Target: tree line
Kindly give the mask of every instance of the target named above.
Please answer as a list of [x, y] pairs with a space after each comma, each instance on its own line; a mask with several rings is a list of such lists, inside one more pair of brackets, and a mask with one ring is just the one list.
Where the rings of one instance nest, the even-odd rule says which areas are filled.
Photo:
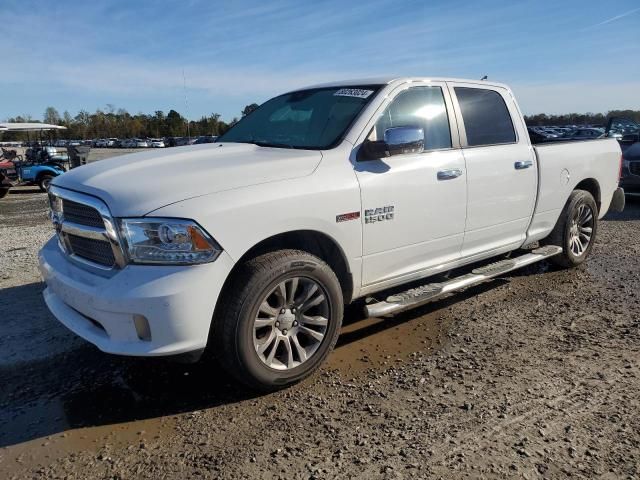
[[[151, 114], [140, 113], [133, 115], [121, 108], [117, 109], [112, 105], [107, 105], [106, 109], [98, 109], [93, 113], [83, 110], [73, 117], [67, 110], [62, 115], [53, 107], [47, 107], [43, 116], [44, 123], [64, 126], [68, 129], [55, 132], [56, 138], [69, 139], [124, 138], [152, 138], [212, 135], [221, 135], [238, 121], [237, 117], [228, 122], [223, 121], [220, 114], [213, 113], [196, 120], [189, 121], [173, 108], [166, 115], [161, 109]], [[610, 117], [625, 117], [640, 124], [640, 110], [612, 110], [605, 114], [597, 113], [549, 115], [544, 113], [525, 116], [526, 123], [530, 126], [555, 125], [606, 125]], [[3, 133], [3, 141], [26, 140], [26, 134], [13, 132]], [[7, 120], [11, 122], [25, 122], [38, 121], [29, 116], [19, 116]], [[241, 113], [242, 118], [259, 106], [254, 103], [244, 107]]]
[[[65, 126], [66, 130], [55, 131], [54, 137], [64, 139], [128, 138], [154, 138], [211, 135], [220, 135], [224, 133], [234, 124], [238, 121], [237, 117], [228, 122], [223, 121], [220, 114], [214, 113], [202, 117], [198, 120], [188, 120], [178, 112], [172, 109], [166, 114], [160, 110], [156, 111], [152, 114], [132, 114], [121, 108], [117, 109], [112, 105], [107, 105], [107, 109], [98, 109], [93, 113], [83, 110], [73, 117], [67, 110], [62, 115], [53, 107], [47, 107], [44, 113], [42, 123]], [[10, 141], [25, 140], [28, 135], [18, 132], [5, 132], [2, 140]], [[6, 120], [10, 122], [39, 122], [29, 116], [19, 116]], [[245, 116], [256, 108], [258, 104], [249, 104], [242, 110], [241, 115]]]
[[533, 115], [525, 116], [525, 120], [528, 126], [573, 125], [606, 125], [611, 117], [621, 117], [626, 118], [640, 124], [640, 110], [612, 110], [605, 114], [601, 113], [590, 113], [580, 114], [576, 113], [555, 115], [550, 115], [542, 113]]

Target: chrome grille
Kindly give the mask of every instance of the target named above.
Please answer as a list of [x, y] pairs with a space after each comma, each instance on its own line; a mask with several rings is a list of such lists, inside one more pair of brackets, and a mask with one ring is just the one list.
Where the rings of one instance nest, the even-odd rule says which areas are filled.
[[103, 271], [118, 268], [124, 268], [127, 262], [115, 226], [115, 222], [107, 206], [98, 198], [88, 195], [68, 190], [52, 185], [49, 190], [49, 194], [51, 210], [51, 218], [57, 233], [60, 247], [71, 259], [97, 271]]
[[109, 242], [105, 241], [82, 237], [71, 234], [67, 234], [66, 237], [72, 254], [93, 262], [106, 266], [111, 267], [115, 265], [115, 259], [112, 248]]
[[640, 162], [630, 162], [629, 167], [630, 173], [634, 175], [640, 175]]
[[66, 199], [63, 199], [63, 213], [64, 219], [77, 224], [94, 227], [103, 228], [104, 224], [102, 217], [98, 211], [92, 207]]

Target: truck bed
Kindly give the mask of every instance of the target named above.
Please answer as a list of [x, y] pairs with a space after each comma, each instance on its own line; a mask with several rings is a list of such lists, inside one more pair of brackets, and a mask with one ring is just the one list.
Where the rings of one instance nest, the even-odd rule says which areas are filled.
[[538, 185], [538, 193], [533, 217], [528, 233], [528, 241], [534, 241], [544, 237], [554, 226], [568, 196], [578, 185], [578, 179], [581, 179], [581, 185], [593, 188], [599, 193], [595, 195], [600, 209], [600, 218], [606, 214], [614, 192], [618, 185], [618, 175], [621, 156], [620, 146], [615, 139], [606, 138], [593, 140], [552, 142], [532, 146], [537, 158], [539, 180]]

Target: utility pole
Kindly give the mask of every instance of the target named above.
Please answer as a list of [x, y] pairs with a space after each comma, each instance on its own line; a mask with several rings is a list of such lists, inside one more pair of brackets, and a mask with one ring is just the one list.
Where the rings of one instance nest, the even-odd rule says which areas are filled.
[[183, 87], [185, 103], [185, 118], [187, 126], [187, 132], [189, 140], [190, 140], [190, 126], [189, 122], [188, 103], [186, 87], [186, 79], [185, 75], [184, 68], [182, 69], [183, 77]]

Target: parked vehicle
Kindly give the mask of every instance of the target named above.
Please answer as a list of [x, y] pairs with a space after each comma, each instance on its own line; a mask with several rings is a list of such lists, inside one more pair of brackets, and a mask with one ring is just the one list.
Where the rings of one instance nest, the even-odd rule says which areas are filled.
[[566, 138], [570, 138], [574, 140], [582, 140], [595, 139], [603, 137], [604, 133], [598, 129], [590, 128], [580, 128], [566, 135]]
[[136, 139], [135, 142], [135, 147], [138, 148], [146, 148], [150, 147], [150, 143], [146, 140], [142, 139]]
[[18, 175], [18, 181], [20, 186], [24, 186], [35, 185], [39, 187], [42, 192], [46, 192], [49, 188], [51, 181], [56, 177], [65, 173], [65, 169], [58, 163], [48, 162], [40, 164], [39, 163], [20, 163], [16, 164], [16, 168]]
[[[47, 287], [43, 296], [52, 313], [67, 327], [108, 353], [139, 356], [198, 355], [207, 347], [237, 379], [256, 389], [280, 388], [304, 378], [318, 368], [335, 344], [341, 328], [344, 304], [366, 298], [366, 313], [375, 317], [386, 317], [546, 258], [565, 268], [583, 264], [592, 250], [600, 219], [611, 209], [623, 209], [624, 193], [618, 186], [621, 152], [613, 139], [531, 145], [523, 119], [509, 87], [489, 81], [401, 78], [382, 81], [331, 83], [291, 92], [271, 99], [236, 124], [213, 145], [122, 156], [88, 165], [57, 178], [50, 190], [51, 216], [58, 234], [39, 253], [40, 268]], [[470, 270], [434, 280], [428, 278], [467, 266]], [[511, 252], [509, 259], [495, 258]], [[171, 168], [171, 175], [157, 174]]]
[[191, 139], [187, 137], [177, 137], [173, 140], [175, 140], [175, 146], [185, 146], [191, 144], [189, 143]]
[[556, 140], [557, 136], [546, 133], [542, 130], [529, 127], [527, 129], [530, 139], [533, 144], [541, 143]]
[[623, 160], [622, 177], [619, 185], [624, 189], [627, 194], [636, 195], [640, 195], [640, 143], [635, 143], [626, 148], [623, 154]]
[[6, 178], [4, 174], [0, 172], [0, 199], [5, 197], [8, 193], [9, 192], [12, 185], [11, 181], [7, 178]]
[[205, 135], [207, 136], [202, 136], [198, 137], [194, 143], [194, 144], [198, 144], [215, 143], [218, 137], [210, 135]]
[[112, 148], [117, 147], [118, 145], [119, 140], [116, 138], [111, 138], [107, 139], [107, 147]]
[[12, 160], [7, 160], [1, 157], [0, 158], [0, 199], [7, 195], [9, 191], [12, 186], [12, 180], [15, 180], [17, 177], [17, 173], [15, 169], [15, 165]]
[[150, 145], [149, 146], [153, 148], [165, 148], [165, 143], [163, 139], [151, 139]]
[[64, 173], [68, 159], [67, 155], [57, 151], [55, 146], [42, 146], [53, 141], [43, 141], [43, 132], [54, 130], [65, 130], [62, 126], [38, 123], [0, 123], [0, 132], [17, 131], [29, 134], [34, 132], [40, 136], [39, 141], [28, 141], [29, 148], [25, 153], [24, 159], [14, 153], [10, 154], [3, 149], [3, 156], [7, 163], [0, 168], [3, 197], [7, 194], [11, 186], [36, 185], [43, 191], [47, 190], [52, 179]]

